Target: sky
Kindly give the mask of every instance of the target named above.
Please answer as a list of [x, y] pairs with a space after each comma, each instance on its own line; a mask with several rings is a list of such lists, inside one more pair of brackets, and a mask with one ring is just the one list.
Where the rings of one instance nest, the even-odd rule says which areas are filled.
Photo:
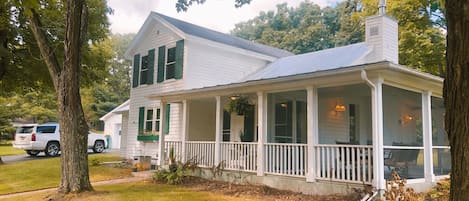
[[[251, 4], [236, 9], [234, 5], [234, 0], [207, 0], [204, 4], [198, 5], [192, 5], [187, 12], [177, 12], [175, 6], [176, 0], [108, 0], [108, 4], [115, 12], [109, 16], [112, 33], [137, 33], [140, 28], [151, 11], [155, 11], [165, 15], [225, 33], [229, 33], [229, 31], [233, 29], [235, 24], [241, 22], [246, 21], [255, 17], [262, 11], [275, 10], [277, 4], [286, 2], [290, 6], [296, 7], [304, 0], [252, 0]], [[318, 4], [322, 7], [329, 6], [334, 6], [339, 2], [344, 0], [309, 0], [310, 2]]]

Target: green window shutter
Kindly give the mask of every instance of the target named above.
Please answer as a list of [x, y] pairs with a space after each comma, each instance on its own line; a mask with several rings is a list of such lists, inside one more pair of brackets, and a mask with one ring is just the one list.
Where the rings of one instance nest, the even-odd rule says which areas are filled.
[[155, 82], [153, 81], [154, 75], [154, 65], [155, 53], [155, 49], [152, 49], [148, 51], [148, 67], [147, 80], [147, 84], [152, 84]]
[[144, 128], [145, 116], [144, 118], [145, 108], [143, 107], [139, 107], [139, 111], [138, 124], [138, 135], [142, 135], [143, 133]]
[[165, 134], [169, 134], [170, 118], [170, 104], [166, 104], [165, 111], [165, 126], [164, 130], [165, 128], [164, 132]]
[[133, 78], [132, 87], [134, 88], [138, 86], [140, 66], [140, 54], [138, 54], [134, 55], [133, 75], [132, 76]]
[[176, 42], [176, 52], [175, 75], [175, 79], [181, 79], [183, 76], [183, 68], [184, 58], [183, 60], [184, 54], [184, 40], [180, 40]]
[[165, 62], [165, 52], [166, 50], [165, 46], [162, 46], [158, 48], [158, 59], [157, 76], [157, 83], [160, 83], [164, 81]]

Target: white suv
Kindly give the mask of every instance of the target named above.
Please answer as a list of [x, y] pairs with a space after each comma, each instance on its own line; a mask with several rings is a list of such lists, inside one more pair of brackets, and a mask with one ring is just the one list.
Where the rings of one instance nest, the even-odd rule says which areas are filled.
[[[29, 155], [34, 156], [38, 155], [40, 152], [44, 151], [46, 155], [51, 157], [59, 155], [60, 150], [60, 142], [59, 123], [45, 123], [47, 124], [36, 125], [28, 125], [19, 127], [15, 135], [15, 139], [13, 145], [14, 148], [25, 150]], [[102, 134], [89, 133], [88, 138], [88, 148], [93, 150], [95, 153], [99, 153], [103, 152], [106, 147], [106, 138]]]

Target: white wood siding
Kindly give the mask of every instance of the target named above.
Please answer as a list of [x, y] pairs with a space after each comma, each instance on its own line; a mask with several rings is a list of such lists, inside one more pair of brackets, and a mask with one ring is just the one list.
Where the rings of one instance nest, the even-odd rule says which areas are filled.
[[191, 41], [187, 41], [186, 45], [188, 50], [187, 65], [184, 70], [185, 88], [188, 89], [219, 85], [235, 82], [265, 66], [267, 61], [231, 52], [229, 52], [218, 47], [213, 47], [202, 44], [198, 42]]
[[[371, 125], [371, 98], [367, 87], [362, 88], [360, 84], [360, 88], [353, 88], [354, 90], [343, 93], [337, 93], [337, 91], [326, 91], [318, 94], [318, 112], [319, 144], [334, 144], [338, 141], [349, 142], [349, 104], [356, 104], [358, 107], [359, 135], [360, 144], [368, 144], [367, 139], [371, 139], [372, 134]], [[338, 103], [346, 106], [346, 111], [342, 112], [335, 112], [335, 105]]]
[[121, 137], [120, 152], [120, 156], [124, 158], [129, 158], [129, 156], [127, 156], [127, 144], [128, 132], [129, 114], [128, 112], [124, 112], [122, 115], [122, 126]]

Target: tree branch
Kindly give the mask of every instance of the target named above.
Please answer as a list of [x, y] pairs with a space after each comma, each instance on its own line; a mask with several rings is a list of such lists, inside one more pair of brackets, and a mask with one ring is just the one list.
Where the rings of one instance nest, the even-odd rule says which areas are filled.
[[59, 87], [58, 86], [58, 81], [57, 79], [62, 70], [61, 66], [58, 61], [57, 57], [54, 51], [49, 42], [45, 33], [42, 29], [42, 25], [40, 21], [38, 13], [33, 9], [29, 8], [32, 14], [28, 16], [29, 25], [37, 42], [37, 44], [47, 66], [55, 88]]

